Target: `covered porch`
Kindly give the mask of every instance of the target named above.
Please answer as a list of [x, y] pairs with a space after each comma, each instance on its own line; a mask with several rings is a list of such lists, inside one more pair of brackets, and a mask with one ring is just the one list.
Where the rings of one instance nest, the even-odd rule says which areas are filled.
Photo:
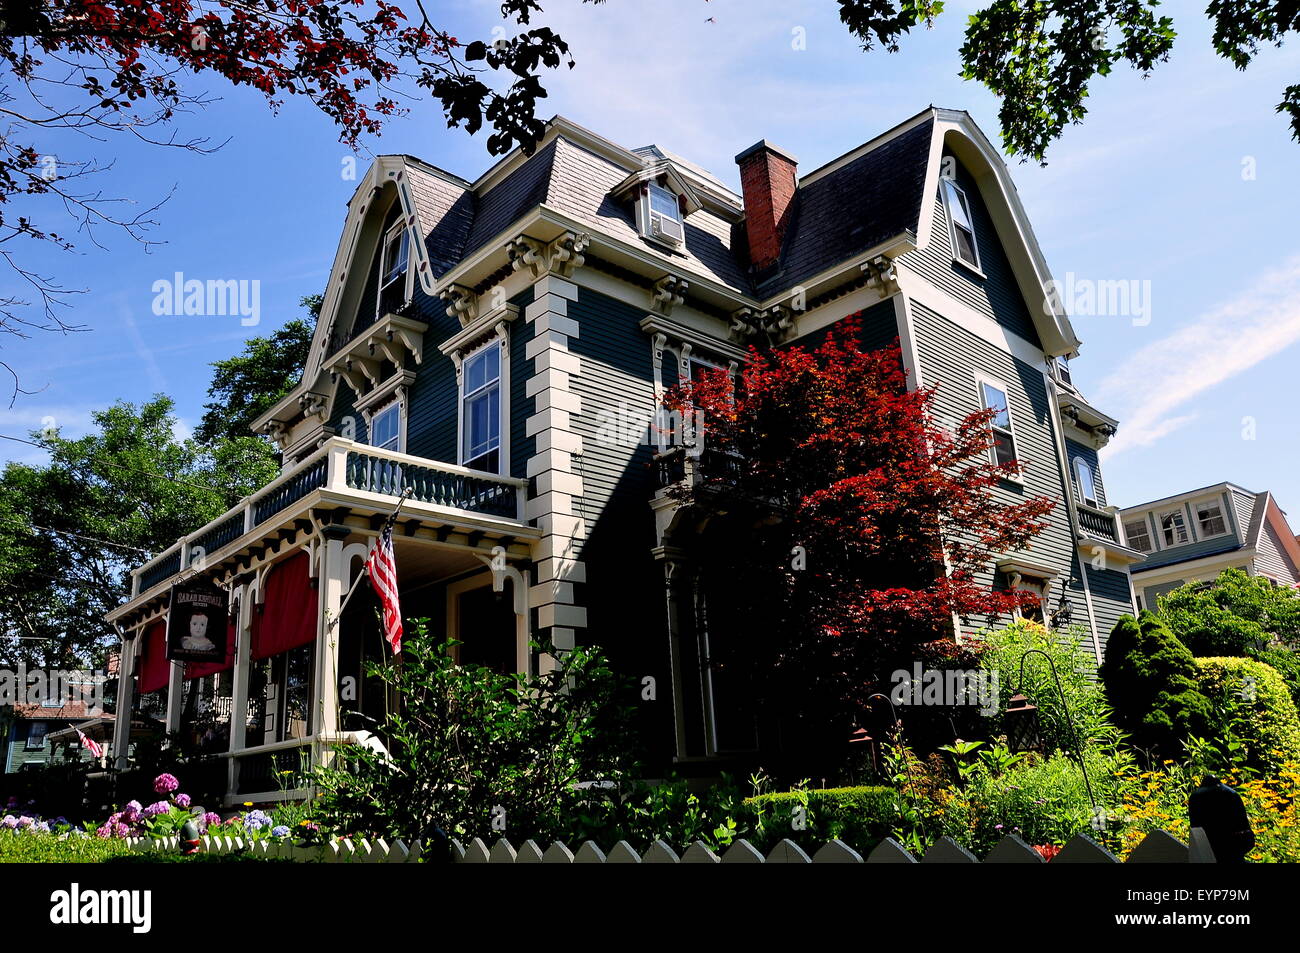
[[[533, 546], [540, 533], [523, 519], [526, 482], [333, 438], [259, 492], [133, 572], [133, 598], [108, 616], [124, 635], [118, 706], [137, 720], [155, 718], [178, 744], [225, 767], [224, 806], [307, 797], [306, 772], [340, 743], [383, 744], [376, 732], [392, 700], [365, 673], [367, 661], [391, 662], [391, 652], [382, 638], [376, 599], [362, 569], [375, 539], [406, 488], [410, 490], [392, 531], [403, 619], [428, 618], [428, 639], [457, 638], [457, 657], [507, 671], [528, 671], [553, 664], [547, 656], [535, 657], [530, 649], [529, 577]], [[167, 622], [172, 586], [206, 579], [228, 595], [225, 656], [213, 662], [184, 662], [168, 658]], [[129, 768], [127, 738], [114, 738], [115, 768]]]

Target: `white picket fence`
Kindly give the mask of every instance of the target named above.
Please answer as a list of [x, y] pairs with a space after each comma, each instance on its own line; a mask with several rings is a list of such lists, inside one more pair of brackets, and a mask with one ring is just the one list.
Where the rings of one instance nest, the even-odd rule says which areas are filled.
[[[641, 854], [625, 841], [618, 841], [607, 854], [591, 841], [583, 842], [576, 851], [557, 841], [544, 849], [529, 839], [516, 848], [503, 838], [490, 847], [477, 837], [467, 847], [453, 840], [450, 845], [452, 862], [466, 863], [874, 863], [1047, 863], [1039, 853], [1014, 834], [1001, 840], [982, 860], [949, 838], [940, 838], [919, 859], [892, 839], [886, 839], [865, 856], [836, 839], [824, 845], [811, 855], [789, 840], [781, 840], [766, 855], [742, 838], [718, 854], [699, 841], [680, 854], [660, 839]], [[247, 851], [256, 856], [303, 862], [346, 863], [419, 863], [426, 849], [418, 840], [411, 847], [399, 839], [390, 844], [383, 839], [334, 842], [310, 847], [264, 840], [247, 843], [238, 837], [202, 837], [199, 851], [207, 854], [226, 854]], [[1193, 828], [1189, 846], [1163, 830], [1150, 833], [1128, 856], [1126, 863], [1214, 863], [1214, 857], [1202, 830]], [[1083, 834], [1077, 836], [1063, 847], [1050, 863], [1119, 863], [1119, 858]], [[171, 838], [132, 840], [133, 851], [180, 851], [179, 839]]]

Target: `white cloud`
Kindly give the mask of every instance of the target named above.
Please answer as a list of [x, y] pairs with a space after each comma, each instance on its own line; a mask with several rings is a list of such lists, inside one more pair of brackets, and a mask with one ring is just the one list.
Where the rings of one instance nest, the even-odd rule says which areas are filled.
[[1196, 412], [1174, 413], [1218, 384], [1247, 371], [1300, 340], [1300, 254], [1264, 275], [1235, 298], [1195, 318], [1192, 322], [1132, 353], [1102, 381], [1095, 395], [1097, 405], [1114, 409], [1123, 423], [1119, 433], [1106, 449], [1109, 457], [1133, 447], [1150, 445], [1196, 418]]

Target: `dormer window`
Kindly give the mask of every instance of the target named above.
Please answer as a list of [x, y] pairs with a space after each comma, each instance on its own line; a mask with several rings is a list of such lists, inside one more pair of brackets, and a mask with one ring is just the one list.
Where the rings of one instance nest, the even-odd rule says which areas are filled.
[[951, 179], [944, 178], [943, 183], [943, 194], [950, 224], [954, 258], [959, 261], [979, 271], [980, 264], [969, 203], [963, 190]]
[[646, 197], [647, 207], [647, 236], [670, 244], [679, 245], [684, 241], [684, 226], [679, 197], [673, 192], [654, 183], [649, 183]]

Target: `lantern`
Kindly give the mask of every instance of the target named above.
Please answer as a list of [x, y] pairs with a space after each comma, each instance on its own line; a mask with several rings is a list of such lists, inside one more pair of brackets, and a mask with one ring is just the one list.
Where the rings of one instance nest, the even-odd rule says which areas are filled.
[[183, 855], [188, 855], [196, 853], [200, 844], [200, 835], [197, 827], [192, 818], [185, 821], [179, 833], [180, 850]]
[[1023, 694], [1018, 693], [1009, 700], [1006, 716], [1008, 747], [1013, 752], [1022, 752], [1041, 749], [1039, 714], [1038, 708]]
[[1059, 627], [1064, 628], [1069, 626], [1072, 620], [1073, 606], [1072, 601], [1062, 592], [1056, 612], [1052, 614], [1051, 620], [1054, 627]]

